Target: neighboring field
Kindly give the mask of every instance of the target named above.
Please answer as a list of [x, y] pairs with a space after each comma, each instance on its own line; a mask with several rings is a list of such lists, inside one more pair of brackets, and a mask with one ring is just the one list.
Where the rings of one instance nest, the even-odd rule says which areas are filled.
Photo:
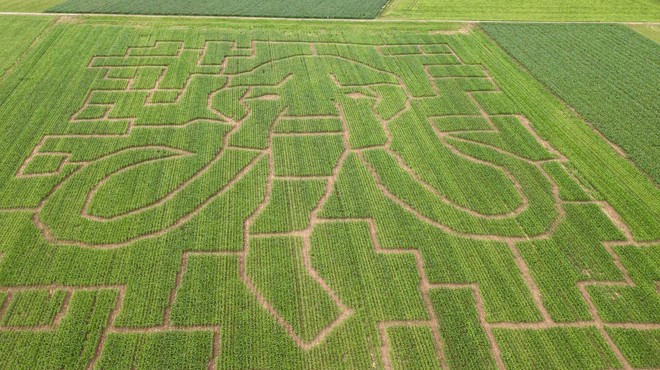
[[383, 13], [384, 17], [392, 18], [413, 19], [473, 20], [557, 21], [660, 21], [660, 3], [656, 0], [548, 0], [544, 1], [530, 0], [393, 0], [387, 7]]
[[546, 85], [582, 115], [607, 137], [624, 150], [639, 167], [650, 175], [656, 183], [660, 183], [660, 80], [660, 45], [623, 26], [608, 25], [540, 25], [488, 24], [483, 27], [501, 45]]
[[142, 0], [138, 1], [130, 0], [99, 1], [95, 0], [65, 0], [60, 4], [47, 10], [52, 12], [143, 14], [203, 15], [249, 16], [288, 17], [319, 18], [375, 18], [386, 4], [388, 0], [334, 0], [330, 1], [318, 0], [284, 0], [274, 1], [252, 0], [198, 0], [191, 2], [172, 0]]
[[46, 27], [55, 22], [55, 17], [26, 17], [0, 16], [0, 23], [2, 23], [2, 27], [0, 27], [0, 44], [3, 50], [0, 54], [0, 80], [6, 71], [14, 66], [28, 49], [36, 38], [43, 32]]
[[660, 257], [660, 189], [480, 30], [463, 24], [310, 22], [118, 17], [73, 17], [54, 24], [0, 83], [0, 323], [0, 368], [195, 368], [265, 369], [468, 368], [581, 368], [658, 367]]
[[632, 28], [638, 32], [653, 40], [657, 42], [660, 42], [660, 25], [633, 25]]
[[56, 5], [60, 3], [65, 0], [0, 0], [0, 12], [41, 12]]

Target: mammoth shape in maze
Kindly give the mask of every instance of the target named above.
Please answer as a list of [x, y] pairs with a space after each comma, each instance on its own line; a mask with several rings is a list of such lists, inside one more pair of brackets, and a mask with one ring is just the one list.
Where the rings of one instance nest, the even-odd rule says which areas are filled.
[[[93, 57], [88, 66], [98, 76], [79, 110], [72, 114], [66, 134], [45, 136], [22, 165], [17, 177], [63, 176], [61, 181], [40, 205], [33, 220], [50, 244], [100, 248], [119, 248], [144, 239], [161, 238], [237, 259], [236, 273], [258, 301], [303, 349], [314, 347], [355, 311], [315, 269], [310, 253], [315, 228], [324, 223], [370, 220], [368, 231], [360, 233], [379, 249], [374, 219], [378, 221], [388, 207], [397, 207], [404, 215], [444, 233], [472, 239], [513, 242], [549, 236], [562, 216], [557, 185], [543, 166], [567, 160], [536, 134], [530, 122], [516, 110], [483, 66], [465, 63], [447, 44], [405, 45], [375, 45], [258, 41], [242, 46], [230, 41], [208, 41], [198, 50], [178, 41], [160, 41], [151, 46], [128, 48], [124, 55]], [[306, 309], [284, 304], [268, 276], [287, 276], [300, 269], [306, 273], [291, 289], [300, 289], [318, 298], [313, 302], [297, 302], [323, 312], [323, 321], [296, 315]], [[259, 272], [253, 268], [274, 253], [290, 254], [292, 263]], [[401, 218], [388, 225], [406, 229], [406, 218]], [[164, 328], [170, 328], [170, 311], [165, 312]], [[175, 289], [186, 282], [183, 268]], [[423, 312], [423, 301], [416, 303]]]
[[[332, 183], [347, 156], [354, 153], [370, 169], [382, 193], [421, 219], [448, 232], [478, 238], [519, 238], [546, 233], [558, 215], [551, 181], [541, 166], [544, 162], [565, 160], [537, 135], [525, 117], [514, 114], [488, 114], [481, 102], [487, 94], [502, 94], [484, 67], [465, 64], [446, 44], [369, 46], [331, 43], [254, 42], [248, 47], [238, 47], [234, 42], [207, 41], [203, 49], [187, 49], [183, 42], [161, 41], [150, 47], [129, 48], [123, 56], [95, 56], [88, 68], [102, 71], [81, 108], [71, 116], [69, 133], [44, 137], [20, 169], [18, 176], [47, 176], [64, 171], [71, 172], [41, 205], [37, 221], [50, 242], [112, 248], [166, 233], [194, 219], [202, 210], [227, 193], [247, 175], [268, 164], [268, 173], [263, 182], [317, 180]], [[289, 211], [310, 214], [312, 207]]]

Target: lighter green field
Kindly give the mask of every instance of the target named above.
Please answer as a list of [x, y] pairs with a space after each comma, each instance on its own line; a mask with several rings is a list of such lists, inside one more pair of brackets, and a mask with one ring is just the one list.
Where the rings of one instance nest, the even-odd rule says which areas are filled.
[[15, 67], [37, 38], [51, 25], [56, 21], [55, 17], [36, 16], [34, 17], [20, 17], [0, 16], [0, 21], [3, 25], [0, 29], [0, 45], [2, 45], [3, 51], [0, 60], [0, 80], [8, 70]]
[[63, 2], [65, 0], [0, 0], [0, 12], [42, 12]]
[[412, 19], [474, 20], [531, 21], [648, 21], [656, 22], [660, 20], [660, 3], [656, 0], [588, 0], [584, 1], [566, 0], [549, 0], [543, 1], [531, 0], [393, 0], [381, 15], [387, 18]]
[[632, 27], [632, 28], [641, 34], [649, 38], [650, 39], [660, 43], [660, 25], [635, 25], [630, 27]]
[[660, 277], [660, 191], [653, 181], [622, 156], [478, 28], [460, 24], [390, 23], [261, 22], [166, 18], [73, 17], [52, 25], [35, 43], [25, 36], [23, 58], [1, 55], [1, 63], [19, 62], [0, 79], [0, 348], [0, 368], [147, 368], [316, 369], [413, 368], [657, 368], [660, 349], [660, 297], [656, 288]]

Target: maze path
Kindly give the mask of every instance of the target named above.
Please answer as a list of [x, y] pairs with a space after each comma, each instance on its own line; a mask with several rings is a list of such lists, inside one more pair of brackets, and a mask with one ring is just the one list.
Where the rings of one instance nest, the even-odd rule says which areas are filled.
[[[338, 98], [333, 101], [337, 114], [289, 115], [288, 105], [268, 125], [265, 148], [253, 148], [231, 144], [231, 140], [254, 112], [249, 103], [253, 101], [277, 101], [283, 97], [276, 94], [254, 95], [256, 89], [281, 89], [294, 81], [294, 73], [286, 74], [273, 83], [247, 87], [236, 103], [247, 112], [243, 116], [224, 112], [214, 106], [213, 97], [224, 89], [233, 88], [234, 81], [276, 61], [326, 56], [322, 47], [351, 46], [339, 43], [297, 43], [254, 40], [247, 49], [234, 43], [220, 64], [204, 64], [209, 48], [226, 41], [206, 41], [202, 49], [189, 49], [180, 41], [160, 41], [149, 47], [128, 48], [123, 56], [96, 56], [89, 62], [89, 69], [105, 69], [101, 83], [126, 85], [124, 89], [100, 89], [90, 91], [81, 109], [70, 117], [72, 127], [91, 124], [108, 125], [126, 123], [125, 131], [116, 133], [77, 133], [45, 136], [18, 170], [17, 177], [50, 176], [71, 170], [36, 209], [24, 210], [35, 212], [34, 221], [52, 245], [75, 245], [87, 248], [118, 248], [142, 239], [158, 237], [185, 224], [216, 198], [242, 179], [258, 162], [269, 162], [265, 196], [243, 225], [243, 248], [239, 251], [184, 252], [161, 326], [139, 329], [116, 327], [115, 320], [124, 303], [125, 285], [78, 287], [60, 285], [0, 288], [7, 296], [0, 312], [1, 318], [15, 293], [31, 289], [64, 290], [68, 297], [50, 326], [28, 328], [0, 328], [0, 330], [55, 330], [66, 312], [71, 295], [76, 291], [109, 289], [118, 291], [118, 297], [89, 368], [93, 368], [99, 358], [108, 333], [146, 333], [166, 331], [210, 331], [214, 333], [213, 354], [208, 368], [215, 368], [220, 348], [220, 326], [179, 327], [171, 324], [171, 310], [186, 271], [189, 256], [200, 254], [238, 257], [241, 278], [260, 304], [278, 322], [301, 349], [309, 350], [323, 343], [332, 332], [354, 313], [315, 269], [310, 256], [311, 236], [315, 226], [325, 222], [368, 222], [372, 246], [381, 254], [411, 254], [415, 258], [421, 292], [429, 317], [427, 321], [386, 321], [378, 323], [381, 345], [381, 361], [386, 368], [391, 368], [387, 328], [406, 326], [424, 326], [432, 329], [437, 355], [445, 368], [444, 345], [429, 294], [434, 289], [472, 289], [480, 322], [488, 337], [493, 358], [499, 368], [504, 368], [501, 352], [493, 334], [492, 329], [543, 329], [555, 327], [596, 327], [624, 366], [632, 367], [607, 333], [606, 328], [660, 329], [660, 324], [604, 323], [587, 290], [587, 286], [636, 286], [612, 246], [653, 246], [659, 242], [637, 243], [614, 209], [603, 201], [578, 202], [597, 204], [626, 236], [624, 241], [604, 242], [603, 245], [624, 277], [624, 281], [586, 281], [577, 283], [593, 317], [591, 321], [563, 323], [553, 321], [543, 304], [541, 293], [516, 244], [522, 241], [547, 239], [553, 235], [566, 215], [564, 205], [577, 202], [561, 200], [559, 186], [543, 167], [546, 162], [568, 163], [567, 159], [539, 135], [526, 117], [514, 114], [489, 115], [474, 93], [502, 94], [499, 87], [483, 66], [466, 64], [447, 44], [418, 45], [390, 45], [374, 48], [384, 58], [444, 56], [456, 60], [446, 66], [468, 66], [480, 69], [491, 88], [462, 91], [478, 111], [477, 115], [434, 115], [427, 118], [440, 143], [456, 156], [489, 167], [501, 170], [510, 181], [521, 198], [521, 204], [509, 212], [498, 214], [481, 213], [458, 203], [443, 194], [420, 176], [392, 146], [394, 135], [390, 129], [391, 124], [400, 120], [420, 102], [444, 96], [446, 92], [438, 83], [443, 80], [474, 80], [469, 76], [434, 77], [431, 67], [445, 64], [423, 64], [423, 70], [435, 96], [417, 98], [403, 77], [394, 75], [396, 82], [367, 83], [360, 85], [342, 84], [338, 75], [330, 75], [333, 85], [349, 99], [374, 99], [371, 111], [385, 133], [384, 144], [357, 148], [351, 146], [351, 131], [345, 110]], [[201, 169], [151, 205], [116, 217], [126, 217], [164, 204], [199, 178], [230, 149], [255, 154], [254, 158], [230, 181], [211, 197], [206, 199], [190, 212], [164, 228], [119, 242], [103, 244], [72, 240], [60, 240], [51, 234], [39, 215], [48, 199], [71, 177], [93, 162], [72, 160], [72, 153], [42, 150], [50, 140], [85, 139], [128, 139], [138, 129], [155, 129], [174, 126], [169, 124], [140, 124], [138, 116], [114, 117], [113, 112], [123, 103], [94, 103], [95, 93], [145, 93], [142, 106], [158, 108], [180, 103], [191, 90], [195, 80], [209, 76], [224, 77], [224, 83], [218, 88], [210, 91], [202, 105], [214, 117], [196, 118], [173, 124], [180, 129], [201, 122], [209, 121], [232, 126], [222, 140], [221, 150]], [[425, 262], [419, 250], [383, 248], [379, 243], [376, 220], [369, 218], [321, 218], [320, 212], [334, 191], [343, 163], [354, 153], [369, 170], [384, 195], [421, 221], [450, 234], [480, 240], [500, 241], [508, 245], [543, 320], [535, 323], [504, 322], [488, 323], [479, 284], [431, 284], [425, 269]], [[512, 236], [461, 232], [425, 215], [390, 190], [365, 155], [371, 150], [382, 149], [395, 158], [398, 166], [439, 200], [476, 218], [495, 220], [516, 217], [529, 208], [530, 203], [518, 179], [505, 168], [466, 153], [457, 147], [456, 141], [487, 148], [535, 167], [550, 183], [556, 216], [546, 230], [538, 235]], [[340, 310], [339, 317], [322, 330], [310, 341], [305, 341], [259, 289], [248, 272], [246, 265], [251, 239], [294, 235], [303, 239], [303, 260], [305, 272], [321, 287]], [[283, 233], [250, 233], [251, 225], [271, 201], [273, 183], [276, 179], [294, 181], [302, 179], [319, 179], [327, 181], [323, 196], [310, 214], [307, 229]], [[276, 175], [272, 139], [281, 136], [324, 136], [340, 134], [344, 148], [328, 176]], [[465, 138], [462, 133], [501, 133], [493, 120], [498, 118], [515, 119], [553, 158], [533, 160], [494, 145]], [[338, 117], [342, 125], [341, 132], [276, 133], [273, 128], [283, 120], [314, 120]], [[187, 52], [197, 53], [195, 72], [189, 73], [180, 89], [161, 87], [168, 75], [173, 72], [177, 60]], [[488, 124], [488, 129], [441, 131], [430, 121], [437, 117], [472, 117], [482, 117]], [[400, 109], [386, 118], [376, 108], [385, 98], [377, 90], [377, 86], [391, 86], [404, 92], [406, 97]], [[130, 77], [116, 77], [121, 69], [130, 67], [135, 62], [138, 68], [161, 68], [151, 88], [135, 88], [137, 73]], [[260, 60], [259, 46], [297, 44], [302, 48], [309, 47], [309, 53], [287, 55], [280, 58]], [[37, 156], [61, 156], [63, 160], [55, 171], [44, 173], [25, 173], [26, 166]], [[87, 195], [81, 218], [103, 223], [107, 220], [89, 213], [89, 203], [108, 176]], [[364, 65], [369, 70], [393, 74], [389, 71], [335, 54], [331, 59]], [[252, 64], [247, 71], [227, 72], [228, 66], [239, 59]], [[158, 148], [176, 152], [178, 156], [193, 155], [188, 151], [165, 145]], [[154, 102], [157, 93], [172, 94], [175, 98], [167, 102]], [[92, 107], [102, 114], [86, 119], [84, 113]], [[173, 64], [158, 64], [156, 59], [171, 58]], [[429, 47], [435, 47], [444, 52], [430, 54]], [[142, 65], [134, 60], [148, 61]]]

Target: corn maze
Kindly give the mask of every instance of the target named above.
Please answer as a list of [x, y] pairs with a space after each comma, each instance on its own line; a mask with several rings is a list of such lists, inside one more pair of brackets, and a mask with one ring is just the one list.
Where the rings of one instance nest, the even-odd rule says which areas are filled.
[[0, 346], [2, 367], [63, 368], [529, 368], [622, 368], [659, 366], [656, 355], [631, 356], [630, 342], [657, 341], [660, 331], [660, 243], [653, 237], [640, 241], [604, 193], [579, 174], [572, 162], [537, 126], [484, 63], [477, 62], [464, 38], [475, 37], [466, 29], [383, 43], [245, 38], [176, 38], [175, 34], [95, 54], [79, 67], [95, 77], [61, 130], [40, 136], [10, 180], [24, 187], [41, 186], [43, 195], [31, 205], [5, 206], [0, 212], [0, 230], [17, 230], [0, 250], [0, 268], [14, 267], [0, 278]]

